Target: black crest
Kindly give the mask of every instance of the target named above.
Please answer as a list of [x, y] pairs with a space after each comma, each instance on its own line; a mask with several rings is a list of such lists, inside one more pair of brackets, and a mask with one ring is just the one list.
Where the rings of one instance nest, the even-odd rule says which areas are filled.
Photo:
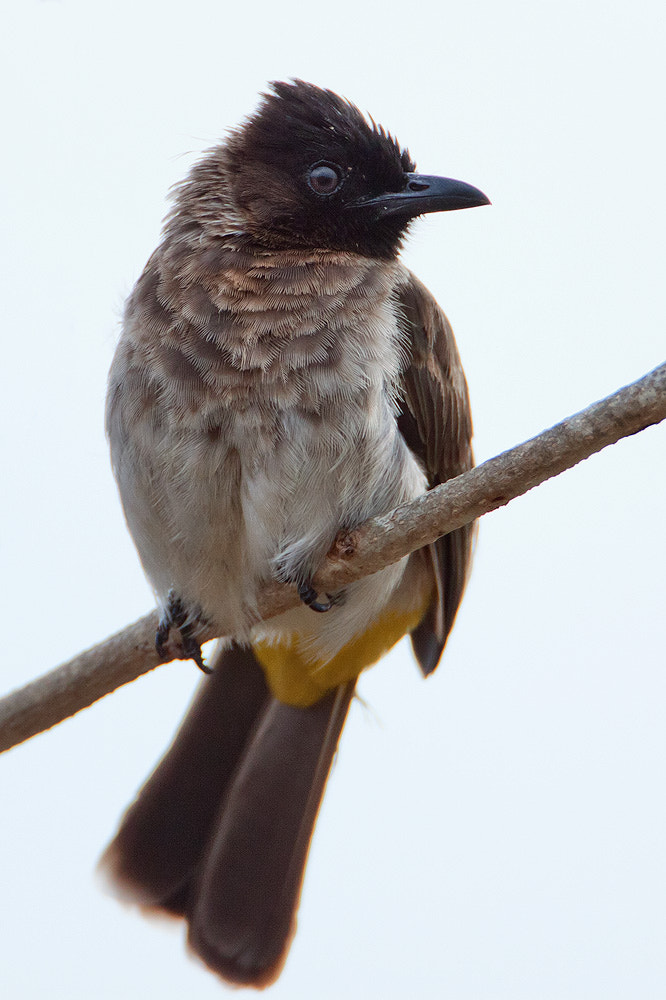
[[377, 219], [354, 209], [359, 201], [404, 189], [405, 174], [414, 170], [413, 162], [392, 136], [361, 113], [357, 107], [330, 91], [296, 79], [293, 83], [275, 82], [255, 114], [233, 133], [227, 144], [227, 171], [234, 201], [253, 239], [272, 248], [295, 248], [345, 250], [387, 259], [396, 255], [408, 224], [406, 219]]

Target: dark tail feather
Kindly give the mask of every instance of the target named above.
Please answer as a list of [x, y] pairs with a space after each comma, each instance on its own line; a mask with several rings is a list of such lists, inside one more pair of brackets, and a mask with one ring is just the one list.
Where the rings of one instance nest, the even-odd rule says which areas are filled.
[[260, 668], [251, 650], [233, 646], [223, 650], [213, 659], [213, 675], [202, 681], [196, 697], [171, 746], [124, 816], [117, 834], [102, 858], [100, 866], [122, 897], [150, 908], [155, 907], [183, 916], [191, 881], [199, 865], [224, 796], [258, 718], [271, 699]]
[[194, 951], [227, 980], [239, 984], [265, 986], [278, 976], [285, 959], [295, 926], [295, 918], [310, 841], [331, 764], [354, 691], [354, 683], [343, 685], [311, 708], [295, 708], [273, 701], [262, 718], [229, 792], [217, 831], [212, 839], [191, 901], [189, 941]]
[[354, 683], [341, 686], [310, 708], [293, 708], [271, 699], [253, 652], [233, 647], [220, 654], [213, 675], [205, 681], [172, 746], [129, 809], [101, 862], [126, 899], [185, 917], [189, 922], [189, 944], [210, 968], [231, 982], [264, 987], [276, 978], [284, 962], [293, 931], [309, 844], [331, 764], [354, 691]]

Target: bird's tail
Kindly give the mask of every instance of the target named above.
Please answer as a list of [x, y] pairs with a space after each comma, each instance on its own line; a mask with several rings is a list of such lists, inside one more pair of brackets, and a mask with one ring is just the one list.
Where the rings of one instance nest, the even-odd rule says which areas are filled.
[[121, 896], [144, 907], [181, 916], [189, 923], [189, 945], [211, 968], [230, 982], [261, 987], [273, 982], [283, 965], [292, 935], [309, 845], [331, 764], [354, 691], [354, 682], [342, 685], [311, 707], [297, 708], [280, 703], [271, 696], [252, 650], [232, 646], [218, 654], [213, 675], [202, 682], [199, 694], [169, 750], [126, 813], [117, 834], [102, 858], [101, 866]]

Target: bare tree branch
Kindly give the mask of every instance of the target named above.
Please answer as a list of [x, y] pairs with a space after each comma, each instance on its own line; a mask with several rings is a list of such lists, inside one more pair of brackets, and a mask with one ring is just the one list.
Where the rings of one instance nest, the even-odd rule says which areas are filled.
[[[666, 419], [666, 362], [639, 380], [538, 435], [382, 517], [373, 518], [353, 532], [338, 538], [315, 582], [320, 591], [332, 591], [383, 568], [424, 545], [498, 507], [615, 442]], [[153, 611], [128, 627], [0, 701], [0, 753], [49, 728], [158, 665], [154, 642], [158, 614]], [[270, 583], [260, 603], [261, 618], [268, 618], [299, 603], [293, 587]], [[203, 639], [216, 638], [211, 631]]]

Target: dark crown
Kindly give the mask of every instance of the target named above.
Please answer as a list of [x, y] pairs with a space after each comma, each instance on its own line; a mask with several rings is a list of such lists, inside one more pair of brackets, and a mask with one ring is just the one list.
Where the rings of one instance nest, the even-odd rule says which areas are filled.
[[[296, 79], [292, 82], [274, 82], [256, 112], [230, 136], [226, 144], [227, 172], [233, 201], [254, 241], [269, 247], [341, 250], [382, 257], [394, 257], [409, 223], [405, 219], [379, 219], [354, 211], [354, 204], [361, 199], [403, 190], [406, 173], [414, 170], [414, 162], [390, 134], [363, 115], [357, 107], [330, 91]], [[318, 190], [326, 184], [335, 185], [336, 174], [339, 180], [333, 190]]]

